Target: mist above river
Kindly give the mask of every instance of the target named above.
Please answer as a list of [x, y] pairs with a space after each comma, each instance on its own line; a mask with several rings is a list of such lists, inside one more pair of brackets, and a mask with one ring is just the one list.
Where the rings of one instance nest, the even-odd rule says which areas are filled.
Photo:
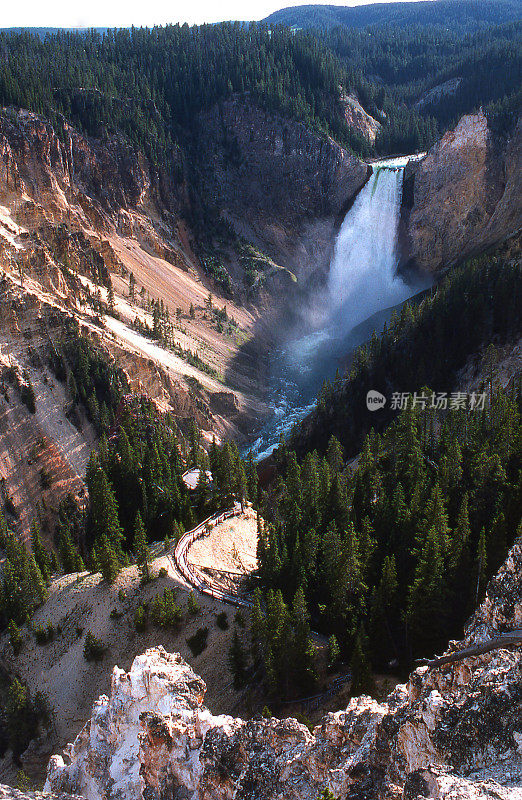
[[259, 458], [268, 454], [293, 425], [312, 409], [318, 392], [325, 378], [333, 378], [337, 368], [345, 369], [355, 348], [369, 339], [374, 330], [380, 331], [396, 307], [428, 285], [426, 282], [406, 283], [397, 272], [398, 260], [397, 238], [400, 213], [405, 158], [373, 164], [373, 173], [348, 212], [338, 232], [325, 286], [308, 298], [301, 309], [293, 331], [289, 334], [286, 343], [272, 356], [271, 377], [274, 417], [263, 429], [252, 449]]

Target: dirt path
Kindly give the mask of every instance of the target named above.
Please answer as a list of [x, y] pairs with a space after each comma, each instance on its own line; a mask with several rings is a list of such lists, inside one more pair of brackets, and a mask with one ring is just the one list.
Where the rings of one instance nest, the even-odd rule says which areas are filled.
[[255, 512], [248, 506], [245, 513], [227, 520], [213, 527], [209, 536], [195, 541], [190, 548], [188, 555], [189, 563], [201, 567], [208, 567], [243, 574], [249, 573], [257, 568], [257, 526]]

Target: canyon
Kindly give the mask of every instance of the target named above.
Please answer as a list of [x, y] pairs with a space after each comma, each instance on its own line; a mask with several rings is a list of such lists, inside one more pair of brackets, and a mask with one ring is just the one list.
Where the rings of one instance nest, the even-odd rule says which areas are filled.
[[[16, 525], [27, 533], [29, 501], [39, 489], [42, 468], [61, 476], [49, 491], [57, 502], [67, 491], [81, 492], [81, 469], [95, 436], [86, 423], [79, 432], [64, 416], [68, 398], [50, 404], [45, 398], [61, 390], [39, 371], [53, 340], [69, 316], [80, 320], [86, 333], [124, 368], [133, 391], [144, 391], [182, 419], [195, 415], [206, 430], [246, 443], [272, 413], [273, 400], [267, 394], [267, 349], [284, 343], [273, 334], [288, 335], [289, 312], [304, 302], [325, 279], [340, 224], [369, 175], [369, 167], [327, 137], [317, 135], [301, 124], [261, 110], [243, 97], [218, 103], [202, 115], [194, 148], [208, 168], [196, 175], [189, 170], [179, 178], [161, 173], [120, 134], [92, 139], [65, 122], [59, 132], [45, 118], [24, 110], [3, 109], [0, 115], [0, 248], [5, 270], [1, 323], [7, 337], [2, 356], [5, 371], [13, 365], [30, 376], [50, 424], [25, 419], [2, 457], [3, 495], [12, 498], [19, 513]], [[458, 259], [508, 238], [520, 229], [522, 217], [520, 184], [521, 123], [502, 141], [489, 130], [484, 114], [467, 116], [422, 158], [406, 165], [399, 231], [399, 261], [407, 269], [436, 275]], [[194, 249], [197, 231], [191, 229], [192, 209], [199, 192], [244, 242], [249, 242], [267, 278], [254, 296], [244, 284], [244, 267], [235, 247], [228, 247], [222, 260], [232, 279], [233, 297], [228, 297], [206, 272]], [[176, 341], [185, 352], [197, 352], [214, 372], [215, 378], [150, 342], [132, 329], [135, 318], [152, 323], [141, 297], [161, 298], [173, 317], [180, 308], [182, 317], [176, 329]], [[113, 285], [119, 321], [109, 316], [100, 325], [87, 300], [97, 290], [106, 300], [109, 282]], [[216, 308], [225, 307], [238, 326], [231, 336], [220, 334], [205, 306], [210, 291]], [[29, 451], [42, 434], [51, 460], [47, 466], [29, 457]], [[26, 459], [28, 475], [16, 478], [10, 464]], [[128, 295], [131, 273], [141, 294], [134, 302]], [[7, 408], [4, 425], [11, 425]]]
[[[69, 392], [48, 367], [51, 352], [73, 318], [82, 332], [124, 375], [129, 392], [146, 395], [184, 424], [195, 418], [208, 442], [216, 435], [248, 446], [271, 411], [266, 389], [266, 350], [278, 344], [289, 313], [325, 282], [346, 213], [373, 190], [371, 167], [335, 141], [277, 113], [260, 109], [251, 99], [234, 96], [202, 112], [193, 144], [199, 158], [174, 174], [163, 173], [121, 135], [88, 136], [63, 120], [59, 126], [32, 112], [3, 108], [0, 114], [0, 254], [4, 268], [0, 298], [2, 394], [0, 398], [0, 474], [3, 497], [15, 509], [9, 524], [26, 538], [34, 509], [40, 507], [45, 532], [51, 529], [57, 505], [69, 492], [85, 503], [84, 468], [98, 437], [84, 413], [72, 416]], [[213, 713], [204, 706], [206, 686], [181, 655], [156, 646], [112, 672], [110, 695], [95, 702], [91, 718], [63, 756], [51, 758], [45, 790], [57, 796], [79, 795], [90, 800], [163, 800], [167, 798], [210, 800], [315, 800], [325, 788], [350, 800], [402, 798], [520, 798], [522, 781], [520, 697], [521, 667], [519, 650], [500, 650], [436, 668], [419, 667], [386, 698], [354, 697], [345, 710], [328, 714], [313, 730], [293, 719], [243, 719]], [[493, 132], [482, 112], [464, 117], [423, 158], [407, 163], [398, 214], [400, 274], [423, 274], [430, 283], [464, 258], [509, 239], [521, 230], [521, 122], [503, 139]], [[515, 544], [466, 630], [464, 641], [449, 643], [451, 652], [521, 625], [520, 544]], [[222, 260], [231, 281], [230, 293], [209, 274], [198, 252], [197, 208], [202, 197], [266, 273], [259, 291], [253, 293], [244, 280], [244, 249], [226, 243]], [[144, 297], [163, 300], [173, 319], [181, 309], [174, 333], [182, 352], [196, 353], [209, 370], [154, 342], [135, 326], [153, 323]], [[345, 113], [376, 133], [372, 119], [352, 97]], [[212, 309], [223, 310], [237, 323], [232, 333], [219, 331]], [[37, 412], [28, 415], [19, 390], [26, 383], [34, 388]], [[101, 313], [92, 298], [108, 303], [110, 286], [114, 292], [115, 314]], [[96, 693], [106, 678], [107, 665], [96, 675]], [[92, 700], [93, 684], [81, 695], [84, 707]], [[138, 297], [132, 296], [129, 281], [132, 273]], [[211, 687], [211, 696], [220, 696], [221, 687]]]

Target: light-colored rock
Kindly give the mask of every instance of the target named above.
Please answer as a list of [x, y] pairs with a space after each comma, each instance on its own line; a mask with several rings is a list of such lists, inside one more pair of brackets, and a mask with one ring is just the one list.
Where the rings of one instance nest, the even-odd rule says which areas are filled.
[[344, 94], [341, 97], [341, 104], [343, 108], [343, 114], [347, 123], [350, 127], [364, 136], [370, 143], [374, 143], [377, 135], [383, 126], [368, 113], [364, 109], [355, 95], [351, 94], [348, 95]]
[[456, 260], [502, 241], [517, 232], [522, 225], [522, 119], [507, 140], [493, 135], [484, 114], [480, 112], [462, 117], [455, 129], [447, 132], [422, 160], [409, 166], [405, 178], [405, 196], [411, 192], [410, 184], [413, 180], [413, 198], [408, 212], [407, 233], [409, 255], [421, 268], [433, 271], [452, 265]]

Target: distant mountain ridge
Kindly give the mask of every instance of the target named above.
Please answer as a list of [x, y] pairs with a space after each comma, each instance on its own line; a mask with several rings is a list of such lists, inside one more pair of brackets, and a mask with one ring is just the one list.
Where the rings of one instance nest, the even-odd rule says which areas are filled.
[[489, 25], [496, 25], [509, 21], [514, 21], [522, 17], [522, 3], [517, 0], [422, 0], [415, 2], [379, 3], [361, 6], [304, 5], [281, 9], [266, 17], [263, 22], [270, 25], [282, 24], [290, 27], [309, 28], [329, 28], [344, 26], [360, 29], [372, 25], [392, 25], [400, 27], [414, 25], [426, 26], [431, 25], [450, 26], [455, 32], [470, 33]]

